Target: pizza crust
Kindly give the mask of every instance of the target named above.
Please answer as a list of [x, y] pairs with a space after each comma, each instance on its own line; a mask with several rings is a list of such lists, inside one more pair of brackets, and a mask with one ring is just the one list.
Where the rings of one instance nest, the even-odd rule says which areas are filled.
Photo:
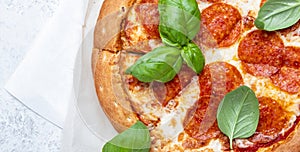
[[[136, 115], [131, 108], [130, 103], [126, 96], [122, 87], [121, 78], [118, 74], [118, 60], [120, 56], [117, 52], [121, 50], [121, 39], [120, 41], [121, 25], [123, 20], [126, 16], [129, 7], [133, 5], [134, 0], [105, 0], [102, 6], [97, 22], [94, 33], [94, 47], [92, 57], [92, 65], [94, 76], [95, 86], [98, 97], [100, 103], [102, 108], [114, 127], [119, 133], [123, 131], [135, 123], [138, 119]], [[121, 96], [116, 96], [116, 90]], [[121, 98], [119, 97], [124, 96]]]
[[135, 0], [105, 0], [100, 11], [99, 17], [98, 17], [94, 33], [94, 47], [100, 49], [100, 50], [105, 49], [116, 52], [122, 49], [120, 36], [121, 30], [121, 25], [128, 12], [128, 11], [134, 3]]
[[119, 53], [114, 53], [107, 51], [101, 51], [98, 58], [94, 75], [95, 86], [99, 101], [105, 113], [117, 131], [121, 132], [128, 128], [135, 123], [138, 119], [136, 115], [133, 111], [127, 96], [123, 89], [122, 85], [122, 81], [118, 71], [118, 63], [120, 55]]
[[276, 148], [275, 147], [275, 152], [296, 152], [300, 151], [300, 131], [299, 122], [295, 129], [289, 136], [285, 141]]

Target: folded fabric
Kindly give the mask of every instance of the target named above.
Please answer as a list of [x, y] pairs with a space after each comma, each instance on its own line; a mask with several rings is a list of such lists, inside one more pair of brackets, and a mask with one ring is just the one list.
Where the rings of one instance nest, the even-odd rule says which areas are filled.
[[63, 126], [67, 111], [73, 85], [73, 71], [75, 59], [78, 51], [81, 45], [83, 34], [83, 27], [85, 23], [85, 18], [88, 6], [88, 1], [84, 0], [62, 0], [57, 11], [39, 34], [32, 47], [9, 80], [5, 86], [6, 90], [18, 99], [26, 106], [49, 121], [60, 127]]

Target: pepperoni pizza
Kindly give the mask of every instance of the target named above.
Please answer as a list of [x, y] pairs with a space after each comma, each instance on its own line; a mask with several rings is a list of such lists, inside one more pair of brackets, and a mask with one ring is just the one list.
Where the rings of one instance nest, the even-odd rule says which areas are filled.
[[139, 58], [156, 47], [163, 45], [158, 30], [159, 21], [158, 0], [105, 0], [101, 9], [94, 35], [93, 63], [95, 86], [100, 103], [104, 111], [116, 130], [120, 132], [131, 126], [138, 120], [142, 121], [149, 128], [151, 137], [151, 151], [229, 151], [229, 139], [219, 130], [216, 118], [217, 108], [223, 97], [229, 92], [243, 85], [250, 87], [258, 98], [260, 114], [257, 130], [251, 137], [244, 139], [235, 139], [233, 145], [235, 151], [300, 151], [300, 38], [300, 21], [291, 27], [281, 30], [270, 32], [259, 30], [254, 26], [254, 21], [261, 6], [266, 0], [197, 0], [198, 6], [201, 13], [201, 24], [199, 32], [193, 40], [201, 49], [206, 61], [206, 65], [201, 73], [197, 74], [184, 64], [174, 79], [166, 83], [157, 82], [145, 83], [124, 72]]

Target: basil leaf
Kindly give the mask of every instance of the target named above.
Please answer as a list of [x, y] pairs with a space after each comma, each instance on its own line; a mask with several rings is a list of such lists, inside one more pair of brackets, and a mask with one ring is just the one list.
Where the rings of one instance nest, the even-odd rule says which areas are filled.
[[198, 32], [200, 28], [200, 11], [199, 11], [197, 2], [194, 0], [159, 0], [159, 11], [160, 17], [159, 30], [161, 38], [164, 44], [171, 46], [180, 47], [184, 45], [188, 44], [189, 41], [193, 39]]
[[263, 30], [272, 31], [280, 29], [286, 28], [296, 23], [300, 18], [300, 0], [268, 0], [261, 8], [259, 11], [258, 16], [255, 22], [256, 27]]
[[192, 70], [198, 74], [203, 70], [205, 63], [205, 59], [200, 49], [197, 45], [193, 43], [189, 43], [187, 46], [183, 47], [183, 49], [181, 53], [181, 55], [183, 59]]
[[125, 131], [118, 135], [113, 138], [113, 139], [106, 143], [102, 149], [102, 152], [149, 152], [150, 150], [150, 142], [151, 144], [150, 134], [148, 129], [142, 122], [138, 121], [135, 124]]
[[172, 80], [180, 70], [182, 65], [182, 57], [180, 56], [180, 52], [181, 51], [176, 48], [172, 47], [163, 46], [161, 47], [155, 48], [155, 49], [148, 53], [143, 56], [136, 61], [135, 64], [126, 70], [126, 74], [130, 74], [137, 78], [139, 81], [146, 82], [150, 82], [155, 81], [164, 82], [164, 83]]
[[223, 99], [220, 104], [218, 108], [217, 115], [217, 120], [219, 128], [223, 133], [229, 137], [230, 141], [230, 147], [232, 150], [232, 140], [236, 138], [247, 138], [254, 134], [256, 130], [258, 124], [259, 118], [259, 105], [258, 100], [252, 90], [246, 86], [242, 86], [227, 94]]

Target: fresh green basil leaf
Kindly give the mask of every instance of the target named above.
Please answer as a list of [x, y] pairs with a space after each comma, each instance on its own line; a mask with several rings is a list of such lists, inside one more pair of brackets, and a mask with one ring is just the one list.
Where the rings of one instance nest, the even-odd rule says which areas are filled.
[[255, 24], [257, 28], [268, 31], [272, 31], [289, 27], [296, 23], [300, 18], [300, 0], [269, 0], [260, 8], [257, 19], [255, 20]]
[[258, 124], [259, 118], [259, 104], [254, 92], [250, 88], [246, 86], [242, 86], [227, 94], [226, 95], [221, 102], [218, 108], [217, 115], [217, 120], [219, 128], [223, 133], [229, 137], [230, 141], [230, 147], [232, 150], [232, 143], [233, 139], [238, 138], [247, 138], [254, 134], [256, 130]]
[[149, 152], [150, 150], [150, 142], [151, 144], [150, 134], [148, 129], [142, 122], [138, 121], [135, 124], [128, 129], [113, 138], [113, 139], [106, 143], [102, 149], [102, 152]]
[[155, 81], [162, 82], [164, 83], [172, 80], [180, 70], [183, 62], [181, 55], [180, 57], [180, 52], [181, 51], [176, 48], [172, 47], [163, 46], [161, 47], [155, 48], [155, 49], [148, 53], [143, 56], [136, 61], [135, 64], [126, 70], [126, 74], [130, 74], [137, 78], [139, 81], [146, 82], [150, 82]]
[[189, 41], [193, 39], [198, 32], [200, 28], [200, 12], [196, 0], [159, 0], [159, 11], [160, 17], [159, 30], [161, 38], [164, 44], [171, 46], [180, 47], [189, 43]]
[[205, 63], [205, 59], [200, 49], [197, 45], [193, 43], [189, 43], [187, 46], [183, 47], [183, 49], [181, 53], [181, 55], [183, 59], [192, 70], [198, 74], [203, 70]]

